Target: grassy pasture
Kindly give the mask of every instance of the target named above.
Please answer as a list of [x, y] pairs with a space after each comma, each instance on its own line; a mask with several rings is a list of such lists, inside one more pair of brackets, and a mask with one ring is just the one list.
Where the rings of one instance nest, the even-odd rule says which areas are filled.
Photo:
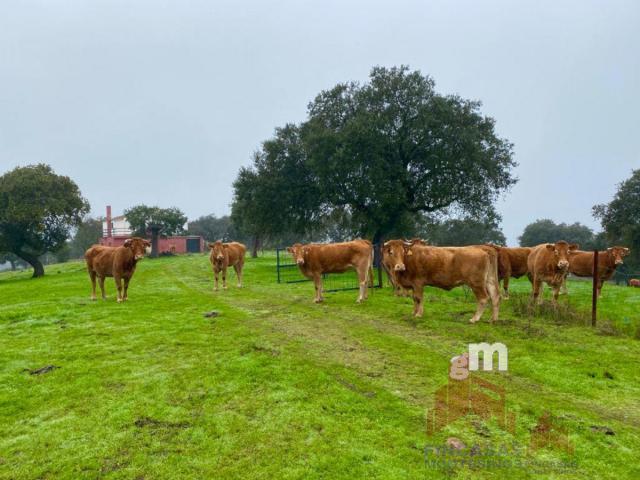
[[[488, 311], [478, 325], [467, 324], [475, 308], [473, 294], [460, 288], [449, 292], [427, 289], [424, 319], [412, 319], [410, 299], [393, 297], [391, 289], [373, 290], [367, 303], [355, 305], [356, 291], [328, 293], [324, 305], [312, 305], [313, 287], [310, 283], [276, 284], [274, 255], [246, 262], [244, 289], [237, 289], [232, 273], [229, 291], [212, 292], [212, 276], [206, 255], [143, 260], [131, 284], [129, 302], [117, 305], [113, 281], [107, 280], [108, 301], [90, 302], [90, 282], [81, 262], [49, 266], [46, 278], [30, 280], [28, 273], [0, 273], [0, 479], [159, 478], [399, 478], [640, 478], [640, 384], [639, 363], [640, 289], [604, 286], [598, 328], [589, 328], [590, 283], [572, 281], [558, 311], [545, 306], [537, 312], [527, 310], [528, 280], [514, 281], [512, 298], [502, 304], [501, 322], [490, 326]], [[434, 392], [447, 382], [449, 359], [465, 351], [469, 342], [503, 342], [509, 347], [509, 371], [473, 374], [505, 389], [507, 408], [516, 418], [513, 436], [492, 420], [484, 422], [472, 416], [457, 420], [430, 437], [426, 431], [426, 411], [434, 406]], [[425, 461], [425, 445], [441, 446], [452, 436], [484, 450], [513, 451], [505, 458], [528, 463], [528, 467], [485, 467], [433, 465]], [[568, 433], [574, 454], [551, 448], [525, 452], [539, 417], [547, 411]], [[47, 365], [60, 367], [40, 375], [29, 372]], [[220, 315], [209, 319], [202, 315], [214, 309]]]

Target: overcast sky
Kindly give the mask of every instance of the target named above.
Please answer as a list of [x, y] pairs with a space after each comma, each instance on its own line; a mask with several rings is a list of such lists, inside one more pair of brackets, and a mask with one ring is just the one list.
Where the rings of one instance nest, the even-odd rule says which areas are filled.
[[76, 181], [97, 215], [103, 215], [105, 204], [112, 204], [115, 214], [138, 203], [180, 207], [191, 218], [210, 213], [229, 213], [233, 181], [240, 166], [249, 164], [251, 155], [278, 125], [304, 120], [307, 104], [321, 90], [347, 80], [366, 80], [373, 65], [391, 66], [405, 64], [435, 78], [437, 91], [483, 101], [482, 112], [496, 119], [498, 133], [514, 143], [519, 182], [498, 206], [509, 243], [515, 243], [525, 225], [539, 218], [598, 226], [591, 216], [591, 205], [609, 201], [618, 183], [640, 166], [640, 1], [396, 1], [160, 1], [18, 1], [0, 0], [0, 173], [19, 165], [44, 162]]

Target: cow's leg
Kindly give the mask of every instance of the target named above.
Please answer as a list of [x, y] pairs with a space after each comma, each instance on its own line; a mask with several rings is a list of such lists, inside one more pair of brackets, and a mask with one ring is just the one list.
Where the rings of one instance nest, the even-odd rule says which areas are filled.
[[218, 280], [219, 270], [214, 267], [214, 291], [218, 291], [219, 287], [218, 286]]
[[494, 279], [490, 279], [487, 283], [487, 291], [491, 300], [492, 306], [492, 323], [498, 320], [500, 304], [501, 297], [500, 296], [500, 288], [499, 281]]
[[122, 278], [118, 275], [114, 275], [114, 279], [116, 284], [117, 290], [117, 302], [120, 303], [123, 301], [122, 296]]
[[367, 298], [367, 285], [368, 269], [368, 265], [366, 265], [362, 268], [359, 268], [357, 271], [359, 283], [359, 295], [356, 302], [360, 303]]
[[242, 286], [242, 272], [243, 264], [239, 261], [234, 267], [236, 273], [237, 279], [237, 285], [240, 289]]
[[322, 282], [321, 275], [314, 275], [313, 279], [314, 283], [315, 291], [315, 297], [314, 302], [316, 303], [320, 303], [323, 301], [322, 292]]
[[504, 300], [509, 298], [509, 288], [510, 276], [511, 272], [510, 269], [506, 269], [504, 274], [503, 283], [503, 289], [504, 293], [503, 296]]
[[553, 296], [552, 300], [554, 304], [557, 304], [558, 303], [558, 299], [562, 285], [562, 283], [558, 284], [551, 285], [552, 288]]
[[[490, 296], [487, 289], [487, 286], [483, 285], [477, 286], [470, 286], [477, 299], [477, 308], [475, 313], [471, 319], [470, 318], [470, 323], [475, 323], [479, 321], [484, 311], [489, 300]], [[495, 315], [495, 309], [494, 312]]]
[[222, 271], [222, 282], [223, 288], [225, 291], [228, 287], [227, 288], [226, 278], [227, 270], [227, 266], [223, 266]]
[[100, 276], [99, 278], [98, 276], [98, 280], [101, 292], [102, 299], [104, 300], [106, 299], [105, 286], [104, 287], [105, 278], [104, 276]]
[[532, 280], [532, 299], [533, 303], [538, 303], [538, 304], [542, 303], [542, 286], [543, 288], [542, 281], [536, 276], [534, 276]]
[[597, 289], [597, 296], [600, 297], [602, 288], [603, 286], [604, 280], [600, 279], [598, 282]]
[[130, 280], [129, 276], [124, 278], [124, 282], [123, 299], [121, 300], [126, 301], [128, 298], [128, 288]]
[[418, 288], [414, 287], [413, 290], [414, 312], [413, 312], [415, 317], [423, 317], [424, 295], [424, 287], [420, 287]]
[[92, 285], [92, 289], [91, 300], [95, 301], [96, 299], [96, 272], [94, 271], [89, 271], [90, 278]]
[[567, 295], [568, 294], [567, 283], [566, 277], [565, 277], [562, 282], [560, 289], [560, 294], [565, 295]]

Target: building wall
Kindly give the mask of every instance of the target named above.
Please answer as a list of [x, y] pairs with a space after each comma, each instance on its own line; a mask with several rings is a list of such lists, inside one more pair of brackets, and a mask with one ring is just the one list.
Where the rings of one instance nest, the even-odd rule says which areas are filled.
[[[200, 246], [200, 252], [205, 252], [205, 241], [203, 237], [199, 236], [176, 236], [174, 237], [169, 237], [163, 238], [161, 236], [158, 240], [158, 245], [159, 253], [174, 253], [176, 254], [187, 253], [187, 239], [198, 239]], [[122, 246], [129, 236], [119, 236], [106, 237], [100, 238], [100, 244], [107, 246]]]

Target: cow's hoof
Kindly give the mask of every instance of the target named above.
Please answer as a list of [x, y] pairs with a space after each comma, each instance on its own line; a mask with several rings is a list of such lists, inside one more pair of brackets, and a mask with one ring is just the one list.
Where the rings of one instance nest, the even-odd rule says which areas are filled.
[[478, 322], [480, 320], [478, 319], [471, 318], [469, 321], [469, 323], [474, 324]]
[[93, 296], [91, 297], [90, 298], [91, 301], [95, 301], [98, 299], [94, 296]]
[[237, 288], [242, 288], [242, 286], [243, 285], [239, 284], [238, 283]]
[[228, 288], [229, 287], [225, 286], [224, 285], [223, 290], [227, 290]]
[[117, 303], [122, 303], [122, 300], [121, 299], [117, 299]]

